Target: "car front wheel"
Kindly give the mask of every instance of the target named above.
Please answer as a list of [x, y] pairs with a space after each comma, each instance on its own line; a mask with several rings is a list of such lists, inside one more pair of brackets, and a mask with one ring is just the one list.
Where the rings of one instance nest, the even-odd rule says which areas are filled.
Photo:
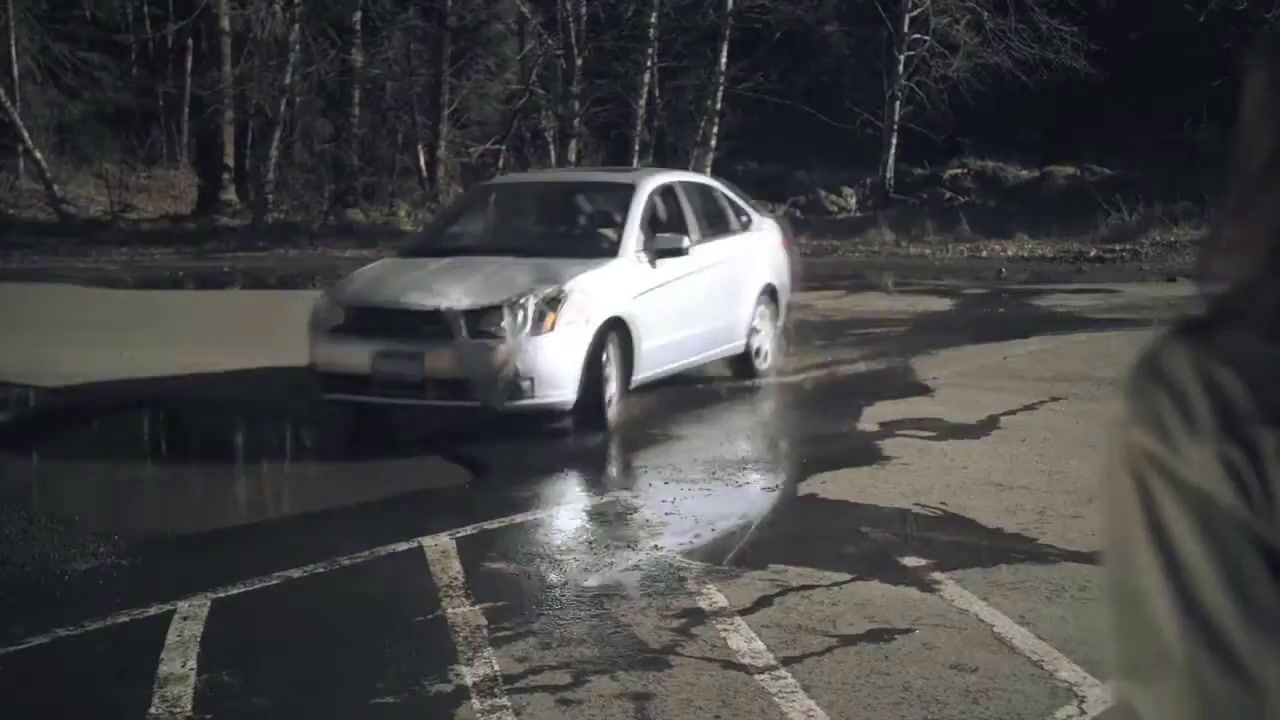
[[756, 301], [748, 328], [745, 351], [732, 359], [732, 369], [735, 376], [741, 379], [755, 379], [769, 376], [775, 372], [780, 358], [781, 337], [777, 304], [766, 294], [762, 294]]
[[585, 365], [583, 381], [574, 411], [575, 427], [588, 431], [611, 431], [620, 424], [627, 387], [627, 376], [621, 337], [616, 330], [606, 330], [592, 346]]

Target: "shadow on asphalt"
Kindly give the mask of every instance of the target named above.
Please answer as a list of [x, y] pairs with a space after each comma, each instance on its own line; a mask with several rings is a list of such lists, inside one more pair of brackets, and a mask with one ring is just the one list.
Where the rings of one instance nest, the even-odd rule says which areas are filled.
[[[1025, 339], [1042, 336], [1148, 328], [1154, 326], [1150, 319], [1119, 317], [1093, 317], [1046, 306], [1035, 301], [1050, 295], [1113, 295], [1122, 292], [1111, 288], [1026, 288], [992, 287], [977, 291], [970, 287], [944, 286], [919, 286], [900, 289], [899, 295], [943, 298], [953, 303], [947, 309], [922, 313], [910, 319], [847, 318], [800, 320], [792, 329], [794, 342], [803, 345], [829, 346], [855, 342], [868, 351], [864, 359], [900, 358], [906, 360], [919, 355], [972, 345]], [[805, 369], [821, 369], [821, 364]]]
[[[694, 560], [748, 567], [780, 564], [846, 572], [856, 578], [919, 586], [920, 578], [903, 570], [875, 535], [886, 534], [943, 570], [1010, 564], [1093, 563], [1093, 555], [1047, 544], [936, 508], [883, 506], [802, 495], [802, 484], [820, 473], [890, 462], [881, 445], [898, 436], [942, 442], [972, 442], [996, 433], [1004, 419], [1060, 400], [1052, 397], [969, 422], [933, 417], [897, 419], [867, 431], [857, 424], [864, 411], [875, 403], [930, 395], [934, 390], [917, 376], [910, 358], [948, 348], [1042, 335], [1150, 327], [1145, 318], [1092, 318], [1041, 306], [1033, 300], [1049, 291], [1000, 287], [966, 293], [957, 288], [909, 289], [953, 300], [949, 310], [919, 314], [898, 332], [865, 340], [868, 355], [892, 361], [877, 370], [816, 376], [809, 381], [756, 387], [692, 375], [636, 393], [627, 429], [610, 439], [576, 435], [553, 419], [403, 415], [413, 432], [392, 432], [349, 410], [321, 405], [304, 369], [273, 368], [96, 384], [50, 391], [9, 388], [23, 412], [0, 425], [0, 459], [10, 465], [0, 484], [0, 508], [15, 518], [0, 538], [0, 610], [10, 639], [82, 617], [174, 598], [235, 581], [545, 506], [548, 486], [572, 476], [587, 495], [619, 490], [653, 492], [669, 484], [743, 486], [774, 493], [769, 501], [742, 508], [742, 523], [683, 549]], [[162, 483], [192, 472], [187, 481], [201, 491], [165, 500], [188, 505], [175, 513], [198, 517], [200, 507], [253, 508], [250, 524], [179, 532], [138, 532], [142, 517], [129, 515], [130, 498], [80, 502], [86, 516], [99, 502], [117, 513], [86, 534], [84, 519], [58, 514], [56, 484], [73, 500], [78, 492], [130, 492], [140, 508]], [[387, 483], [391, 490], [297, 513], [280, 488], [303, 494]], [[105, 548], [100, 554], [68, 564], [36, 547], [59, 533]], [[796, 328], [800, 342], [855, 336], [866, 320], [817, 320]], [[425, 462], [441, 455], [454, 471], [449, 482], [424, 483]], [[628, 516], [601, 512], [594, 522], [626, 524]], [[690, 504], [679, 521], [696, 525], [700, 510]], [[833, 638], [834, 643], [896, 638], [887, 630], [874, 638]], [[93, 479], [109, 476], [123, 479], [106, 487]], [[535, 597], [547, 588], [525, 587]], [[71, 469], [58, 481], [57, 466]]]

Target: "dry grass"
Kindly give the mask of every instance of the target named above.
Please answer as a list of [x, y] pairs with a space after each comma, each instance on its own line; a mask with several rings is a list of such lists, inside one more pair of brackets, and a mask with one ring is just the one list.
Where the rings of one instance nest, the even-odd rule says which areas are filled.
[[[198, 184], [194, 171], [187, 167], [134, 165], [130, 163], [106, 163], [94, 168], [55, 168], [55, 173], [71, 201], [91, 220], [143, 222], [189, 216], [196, 204]], [[35, 221], [51, 221], [56, 218], [47, 205], [44, 189], [30, 178], [19, 184], [7, 174], [0, 181], [0, 212], [17, 219]], [[383, 207], [361, 208], [360, 221], [391, 224], [407, 230], [419, 227], [430, 217], [424, 208], [400, 202]], [[280, 210], [293, 213], [284, 220], [303, 223], [314, 222], [319, 213], [282, 193]]]
[[1189, 259], [1208, 230], [1206, 202], [1170, 201], [1145, 193], [1143, 180], [1094, 165], [1055, 165], [1036, 167], [966, 157], [935, 169], [917, 169], [903, 172], [900, 188], [907, 201], [852, 217], [803, 220], [806, 252], [813, 254], [981, 258], [1042, 259], [1061, 258], [1091, 262], [1118, 260]]
[[[141, 220], [188, 214], [194, 206], [197, 186], [195, 174], [186, 168], [136, 166], [128, 164], [106, 164], [94, 169], [54, 168], [69, 198], [89, 218]], [[11, 216], [27, 220], [51, 220], [55, 217], [47, 205], [43, 189], [30, 178], [19, 184], [10, 179], [0, 189], [0, 210]]]

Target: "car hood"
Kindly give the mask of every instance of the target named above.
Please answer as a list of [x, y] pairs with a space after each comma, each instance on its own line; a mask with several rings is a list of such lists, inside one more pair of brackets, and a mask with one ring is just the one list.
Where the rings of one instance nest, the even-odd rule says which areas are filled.
[[580, 275], [608, 263], [609, 259], [568, 259], [481, 257], [451, 257], [447, 258], [387, 258], [364, 267], [343, 279], [334, 289], [334, 297], [344, 304], [406, 306], [410, 307], [462, 309], [495, 305], [535, 289], [565, 285]]

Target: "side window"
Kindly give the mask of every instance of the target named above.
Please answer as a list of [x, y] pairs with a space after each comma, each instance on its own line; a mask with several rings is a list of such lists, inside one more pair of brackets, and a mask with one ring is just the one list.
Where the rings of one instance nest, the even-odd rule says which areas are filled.
[[674, 185], [668, 184], [658, 188], [651, 193], [647, 202], [642, 220], [642, 231], [646, 242], [659, 233], [667, 233], [690, 234], [686, 217]]
[[717, 191], [716, 193], [723, 201], [727, 207], [733, 222], [733, 232], [743, 232], [750, 229], [752, 224], [752, 217], [749, 212], [731, 197]]
[[727, 206], [716, 189], [707, 184], [692, 182], [683, 182], [682, 186], [689, 201], [696, 221], [700, 228], [703, 241], [710, 241], [735, 232], [733, 219], [727, 210]]
[[755, 201], [739, 187], [731, 182], [721, 177], [715, 177], [719, 183], [730, 191], [727, 195], [734, 213], [743, 225], [745, 229], [749, 229], [752, 221], [752, 217], [749, 212], [744, 212], [743, 203], [758, 212], [769, 214], [768, 210]]

